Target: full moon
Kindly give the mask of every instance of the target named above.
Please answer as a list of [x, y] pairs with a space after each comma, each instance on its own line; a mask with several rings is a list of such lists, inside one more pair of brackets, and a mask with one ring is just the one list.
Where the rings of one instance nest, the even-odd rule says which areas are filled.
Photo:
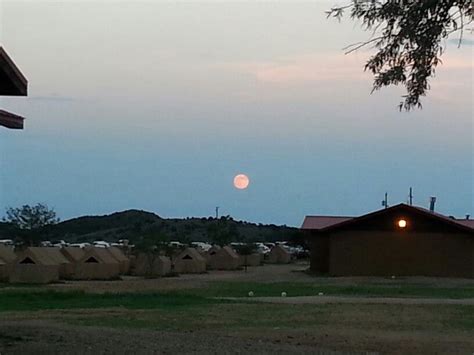
[[235, 176], [233, 181], [234, 183], [234, 187], [238, 189], [246, 189], [248, 186], [250, 181], [248, 177], [244, 174], [239, 174]]

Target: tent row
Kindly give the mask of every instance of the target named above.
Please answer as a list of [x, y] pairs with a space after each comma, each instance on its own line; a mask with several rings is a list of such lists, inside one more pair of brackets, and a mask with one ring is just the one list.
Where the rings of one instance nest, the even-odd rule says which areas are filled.
[[60, 280], [107, 280], [119, 278], [120, 274], [128, 273], [130, 265], [129, 259], [125, 256], [121, 250], [115, 247], [107, 248], [80, 248], [68, 247], [64, 248], [46, 247], [30, 247], [24, 250], [16, 251], [8, 247], [0, 246], [0, 281], [15, 283], [48, 283]]
[[[60, 280], [109, 280], [118, 279], [120, 275], [130, 274], [135, 276], [156, 277], [165, 276], [171, 273], [183, 274], [188, 273], [194, 274], [203, 273], [209, 270], [236, 270], [245, 266], [258, 266], [263, 264], [263, 255], [256, 253], [248, 255], [239, 255], [229, 246], [220, 247], [216, 246], [205, 252], [192, 248], [187, 248], [179, 252], [171, 259], [165, 256], [154, 253], [139, 253], [129, 258], [118, 247], [103, 248], [89, 247], [85, 248], [69, 247], [60, 248], [50, 247], [30, 247], [24, 250], [15, 252], [12, 248], [0, 246], [0, 282], [23, 283], [48, 283]], [[274, 263], [290, 263], [291, 255], [282, 247], [276, 245], [269, 254], [267, 262]]]

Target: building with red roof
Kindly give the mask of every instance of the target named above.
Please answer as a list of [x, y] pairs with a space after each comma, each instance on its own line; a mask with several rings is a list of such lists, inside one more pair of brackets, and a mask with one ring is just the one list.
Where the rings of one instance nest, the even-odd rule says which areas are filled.
[[307, 216], [301, 226], [311, 250], [311, 270], [318, 273], [324, 273], [336, 276], [429, 276], [474, 278], [474, 221], [470, 219], [456, 219], [426, 209], [405, 204], [400, 204], [356, 217], [347, 217]]

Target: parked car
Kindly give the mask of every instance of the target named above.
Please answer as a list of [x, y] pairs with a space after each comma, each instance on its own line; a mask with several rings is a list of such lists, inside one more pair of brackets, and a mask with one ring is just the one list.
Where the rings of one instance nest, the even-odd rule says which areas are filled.
[[0, 245], [7, 245], [9, 246], [14, 245], [13, 240], [11, 239], [4, 239], [0, 240]]
[[89, 246], [92, 244], [88, 243], [75, 243], [71, 244], [68, 246], [73, 247], [84, 248]]
[[58, 247], [60, 248], [65, 247], [69, 245], [69, 243], [68, 243], [63, 240], [58, 240], [60, 241], [55, 241], [51, 242], [53, 247]]
[[168, 246], [176, 248], [184, 248], [185, 246], [186, 245], [178, 241], [172, 241], [168, 243]]
[[275, 243], [267, 242], [266, 242], [262, 244], [266, 245], [265, 246], [271, 250], [276, 244]]
[[257, 252], [261, 254], [268, 254], [271, 250], [270, 248], [263, 243], [259, 242], [255, 243], [257, 248]]
[[94, 241], [93, 244], [93, 246], [100, 248], [106, 248], [110, 247], [110, 243], [109, 243], [105, 241]]
[[208, 251], [212, 246], [211, 244], [203, 242], [191, 242], [191, 246], [198, 248], [204, 251]]

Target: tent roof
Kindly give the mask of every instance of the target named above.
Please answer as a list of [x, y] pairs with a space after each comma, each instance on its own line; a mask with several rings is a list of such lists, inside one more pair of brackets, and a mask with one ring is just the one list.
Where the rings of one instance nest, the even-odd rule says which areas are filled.
[[63, 247], [65, 248], [61, 248], [62, 253], [66, 255], [71, 259], [74, 261], [78, 261], [82, 259], [84, 255], [84, 251], [82, 248], [76, 247]]
[[182, 259], [187, 255], [192, 256], [190, 257], [194, 260], [198, 260], [205, 261], [205, 260], [197, 250], [193, 248], [187, 248], [177, 255], [176, 259]]
[[48, 248], [36, 247], [28, 247], [27, 249], [19, 253], [19, 256], [17, 260], [20, 263], [24, 258], [28, 257], [32, 259], [36, 264], [47, 265], [59, 265], [60, 263], [56, 261], [54, 257], [51, 253], [46, 250]]
[[84, 255], [81, 260], [81, 261], [86, 260], [91, 256], [95, 256], [98, 260], [99, 261], [106, 264], [118, 264], [118, 262], [106, 248], [88, 247], [84, 249]]
[[235, 258], [239, 258], [238, 254], [230, 247], [228, 246], [224, 246], [219, 250], [217, 255], [227, 255], [228, 257]]
[[107, 248], [108, 252], [118, 261], [128, 261], [128, 259], [120, 248], [112, 246], [112, 247]]
[[290, 254], [285, 248], [280, 245], [278, 245], [274, 246], [271, 250], [270, 253], [277, 252], [285, 253], [286, 254]]
[[3, 246], [0, 246], [0, 260], [2, 260], [7, 263], [13, 262], [15, 261], [17, 257], [12, 248], [5, 246], [1, 245]]
[[68, 259], [61, 252], [61, 248], [53, 247], [43, 247], [37, 249], [42, 249], [44, 250], [42, 252], [46, 253], [49, 257], [59, 264], [63, 264], [70, 263]]

